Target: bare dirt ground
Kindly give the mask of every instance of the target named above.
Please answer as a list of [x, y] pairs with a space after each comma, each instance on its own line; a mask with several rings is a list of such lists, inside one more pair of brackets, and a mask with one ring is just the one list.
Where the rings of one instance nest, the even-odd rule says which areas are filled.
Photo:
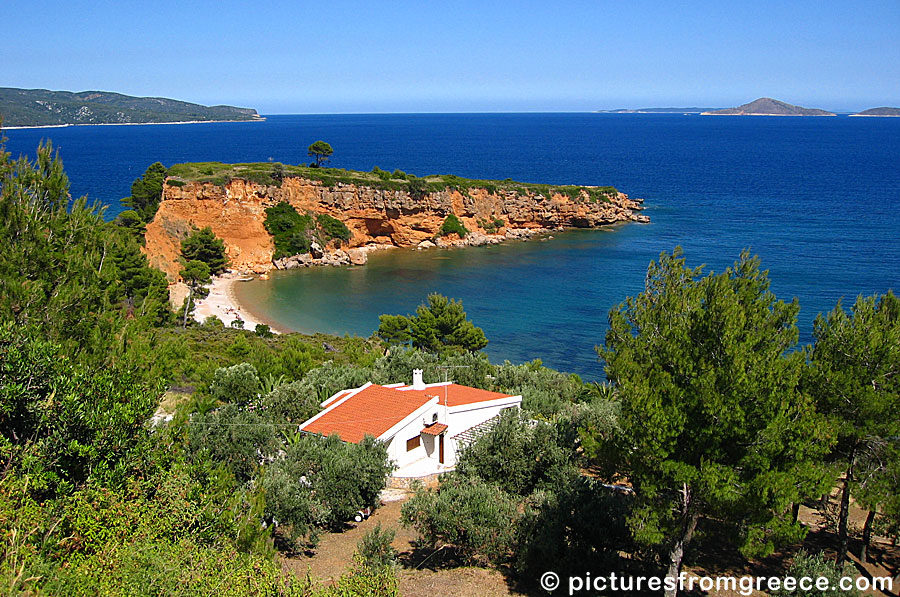
[[282, 568], [300, 577], [308, 576], [327, 584], [338, 578], [348, 570], [358, 543], [366, 533], [380, 523], [384, 529], [394, 529], [396, 533], [393, 545], [400, 555], [401, 567], [398, 572], [401, 595], [419, 595], [428, 594], [452, 597], [479, 597], [493, 595], [523, 595], [510, 589], [504, 576], [494, 569], [470, 567], [443, 568], [442, 552], [424, 552], [415, 547], [416, 532], [400, 526], [400, 512], [404, 499], [387, 503], [378, 508], [370, 518], [360, 523], [350, 523], [344, 532], [327, 534], [321, 540], [313, 553], [297, 554], [282, 558]]
[[[385, 503], [366, 521], [348, 524], [345, 532], [325, 534], [314, 552], [282, 556], [282, 568], [301, 577], [309, 576], [327, 584], [345, 573], [352, 562], [358, 541], [370, 530], [380, 523], [384, 529], [395, 529], [396, 535], [393, 545], [400, 555], [399, 581], [401, 595], [433, 594], [452, 597], [548, 595], [538, 588], [523, 588], [497, 570], [489, 568], [455, 566], [452, 556], [443, 551], [422, 550], [415, 545], [416, 533], [400, 525], [400, 511], [406, 496], [399, 494], [400, 500]], [[702, 552], [686, 569], [689, 574], [699, 576], [784, 576], [793, 556], [801, 546], [794, 546], [762, 560], [747, 563], [733, 547], [724, 544], [717, 546], [714, 540], [704, 545]], [[874, 576], [896, 576], [900, 570], [900, 548], [875, 537], [871, 551], [872, 564], [860, 564], [858, 556], [862, 542], [857, 539], [851, 541], [851, 560], [859, 574]], [[811, 529], [802, 546], [811, 551], [823, 551], [832, 558], [837, 544], [836, 536], [823, 528], [823, 519], [817, 510], [803, 506], [799, 518]], [[865, 518], [865, 512], [852, 506], [850, 528], [861, 529]], [[718, 597], [737, 597], [739, 592], [721, 591], [703, 592], [698, 589], [689, 595], [708, 595]], [[863, 594], [893, 597], [900, 597], [900, 583], [895, 583], [894, 594], [870, 591]]]

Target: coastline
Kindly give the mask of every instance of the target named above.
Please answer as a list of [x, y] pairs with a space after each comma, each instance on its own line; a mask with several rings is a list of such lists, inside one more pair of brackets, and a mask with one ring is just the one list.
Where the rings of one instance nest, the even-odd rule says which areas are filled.
[[208, 317], [216, 315], [227, 327], [231, 326], [232, 321], [239, 319], [244, 322], [244, 329], [253, 331], [258, 323], [268, 325], [273, 333], [286, 333], [290, 330], [280, 329], [264, 318], [257, 315], [238, 302], [234, 292], [234, 285], [248, 277], [236, 272], [229, 272], [214, 278], [209, 287], [209, 293], [207, 297], [196, 301], [193, 316], [195, 320], [201, 323]]
[[140, 123], [136, 122], [114, 123], [80, 123], [49, 125], [13, 126], [3, 126], [4, 130], [44, 129], [47, 128], [62, 128], [82, 126], [132, 126], [155, 125], [171, 125], [194, 124], [227, 123], [250, 122], [263, 122], [267, 119], [261, 116], [260, 118], [245, 120], [209, 120], [187, 121], [159, 122], [152, 122]]

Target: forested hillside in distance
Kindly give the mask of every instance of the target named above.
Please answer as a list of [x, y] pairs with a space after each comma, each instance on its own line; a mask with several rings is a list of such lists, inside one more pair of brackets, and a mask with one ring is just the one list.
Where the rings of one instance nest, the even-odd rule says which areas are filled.
[[0, 88], [0, 117], [6, 127], [95, 124], [154, 123], [203, 121], [243, 121], [262, 120], [255, 109], [226, 106], [207, 106], [166, 98], [130, 96], [112, 92], [96, 91], [73, 92], [36, 89]]

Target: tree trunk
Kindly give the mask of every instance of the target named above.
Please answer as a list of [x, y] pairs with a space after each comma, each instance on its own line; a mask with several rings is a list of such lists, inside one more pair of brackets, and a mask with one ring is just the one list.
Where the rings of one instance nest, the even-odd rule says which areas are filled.
[[671, 587], [667, 586], [665, 592], [665, 597], [676, 597], [678, 590], [678, 580], [685, 551], [692, 539], [700, 515], [694, 511], [691, 488], [685, 484], [682, 493], [682, 507], [681, 528], [679, 536], [670, 551], [670, 562], [665, 578], [672, 578], [674, 582]]
[[872, 530], [872, 526], [876, 514], [876, 510], [869, 510], [865, 522], [863, 533], [863, 543], [860, 554], [860, 561], [863, 563], [868, 563], [869, 559], [869, 552]]
[[850, 487], [854, 456], [851, 454], [843, 485], [841, 497], [838, 526], [839, 544], [836, 560], [837, 567], [841, 568], [846, 560], [849, 546], [848, 526]]
[[191, 303], [193, 290], [193, 287], [189, 285], [189, 293], [185, 307], [183, 322], [183, 328], [187, 328], [186, 327], [187, 318]]

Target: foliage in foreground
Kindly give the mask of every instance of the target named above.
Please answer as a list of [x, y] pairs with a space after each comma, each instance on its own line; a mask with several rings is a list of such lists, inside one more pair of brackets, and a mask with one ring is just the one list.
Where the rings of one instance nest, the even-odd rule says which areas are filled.
[[48, 338], [63, 343], [69, 354], [81, 358], [107, 360], [120, 350], [122, 331], [171, 322], [166, 281], [162, 273], [150, 267], [133, 235], [122, 227], [102, 221], [103, 210], [98, 204], [88, 206], [85, 198], [71, 200], [69, 182], [59, 158], [49, 143], [39, 146], [34, 162], [22, 157], [13, 161], [0, 144], [0, 289], [0, 319], [41, 330]]
[[628, 521], [638, 542], [661, 547], [670, 577], [677, 574], [700, 517], [711, 516], [734, 523], [743, 553], [749, 556], [770, 554], [777, 544], [801, 539], [804, 531], [789, 516], [791, 504], [822, 494], [828, 486], [827, 472], [817, 466], [831, 445], [830, 429], [810, 398], [798, 388], [805, 361], [802, 352], [790, 352], [797, 342], [797, 303], [777, 301], [757, 260], [746, 253], [722, 274], [702, 277], [700, 268], [688, 268], [677, 250], [649, 266], [645, 291], [611, 312], [606, 344], [601, 353], [621, 400], [620, 429], [613, 451], [618, 454], [618, 469], [634, 485], [635, 507]]
[[840, 304], [826, 316], [820, 314], [815, 321], [813, 333], [815, 340], [805, 381], [809, 392], [815, 397], [820, 412], [827, 416], [837, 432], [837, 443], [829, 458], [844, 471], [837, 531], [840, 539], [838, 559], [842, 563], [846, 557], [849, 542], [848, 519], [851, 492], [869, 510], [864, 533], [864, 551], [868, 546], [875, 512], [881, 504], [889, 505], [894, 489], [889, 482], [891, 463], [897, 463], [897, 452], [900, 447], [900, 424], [897, 414], [900, 409], [900, 299], [890, 292], [880, 297], [859, 297], [848, 314]]
[[772, 593], [772, 597], [787, 597], [791, 596], [814, 597], [835, 597], [839, 596], [856, 597], [860, 594], [855, 587], [849, 590], [840, 590], [838, 582], [843, 577], [856, 577], [855, 569], [850, 565], [839, 566], [830, 560], [826, 559], [822, 553], [813, 554], [801, 549], [794, 557], [793, 561], [785, 575], [798, 579], [807, 577], [813, 579], [824, 578], [828, 579], [829, 589], [821, 590], [817, 589], [790, 591], [781, 589]]

